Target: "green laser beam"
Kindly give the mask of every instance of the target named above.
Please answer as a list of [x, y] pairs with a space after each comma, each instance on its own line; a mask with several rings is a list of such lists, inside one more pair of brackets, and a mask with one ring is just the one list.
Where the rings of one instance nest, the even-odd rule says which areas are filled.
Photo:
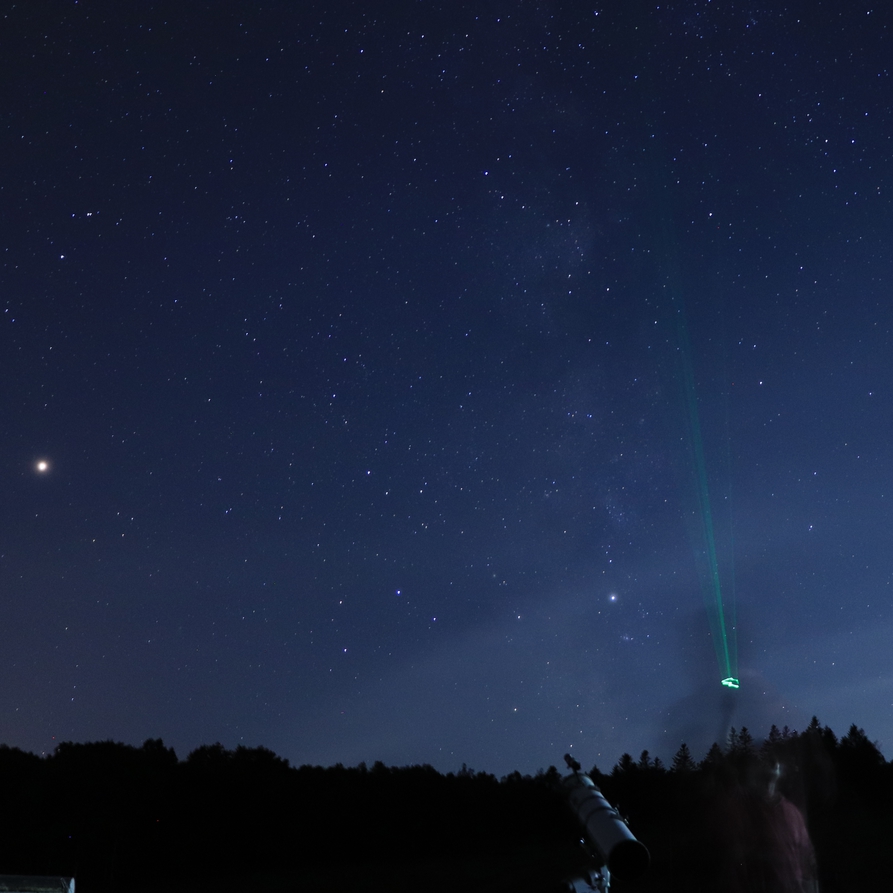
[[[653, 140], [645, 168], [652, 192], [663, 209], [655, 217], [659, 264], [664, 273], [664, 287], [668, 289], [677, 332], [677, 353], [680, 364], [688, 443], [697, 497], [696, 517], [699, 523], [695, 550], [699, 576], [723, 687], [738, 689], [735, 601], [734, 551], [730, 474], [728, 496], [728, 536], [721, 541], [726, 548], [720, 550], [724, 559], [721, 572], [708, 481], [707, 467], [699, 414], [691, 347], [681, 293], [676, 284], [683, 281], [673, 222], [671, 172], [667, 160], [670, 156], [659, 121], [647, 123]], [[725, 424], [727, 469], [731, 469], [728, 406], [727, 401]], [[725, 602], [723, 595], [723, 579], [727, 584]]]
[[[708, 480], [689, 337], [683, 307], [675, 306], [677, 328], [678, 350], [681, 369], [687, 425], [697, 493], [700, 525], [700, 540], [704, 545], [701, 563], [707, 566], [701, 572], [713, 640], [723, 685], [736, 690], [739, 686], [737, 675], [737, 653], [734, 618], [731, 624], [727, 624], [715, 535]], [[734, 594], [734, 581], [732, 581], [732, 597]], [[677, 298], [673, 304], [682, 303]], [[729, 608], [734, 612], [733, 602]]]
[[734, 544], [734, 531], [732, 501], [732, 478], [730, 407], [729, 393], [727, 389], [725, 403], [725, 426], [726, 468], [728, 472], [728, 511], [726, 520], [728, 532], [728, 553], [729, 557], [726, 592], [727, 596], [724, 602], [730, 622], [731, 634], [728, 639], [731, 661], [731, 665], [735, 668], [736, 674], [738, 664], [737, 649], [736, 582], [734, 560], [735, 549]]

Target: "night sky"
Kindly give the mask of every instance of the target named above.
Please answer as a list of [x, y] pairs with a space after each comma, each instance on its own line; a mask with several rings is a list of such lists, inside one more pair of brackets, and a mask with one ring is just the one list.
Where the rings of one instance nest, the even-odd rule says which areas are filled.
[[[182, 756], [203, 743], [267, 747], [296, 764], [374, 761], [505, 772], [558, 765], [564, 752], [608, 770], [624, 751], [670, 757], [684, 739], [698, 759], [731, 723], [763, 736], [772, 723], [802, 730], [813, 714], [841, 735], [854, 722], [893, 754], [893, 131], [891, 13], [860, 2], [448, 2], [27, 2], [6, 5], [0, 24], [2, 88], [0, 396], [0, 741], [44, 754], [61, 741], [162, 739]], [[739, 656], [739, 691], [722, 688], [704, 583], [705, 530], [712, 533]]]

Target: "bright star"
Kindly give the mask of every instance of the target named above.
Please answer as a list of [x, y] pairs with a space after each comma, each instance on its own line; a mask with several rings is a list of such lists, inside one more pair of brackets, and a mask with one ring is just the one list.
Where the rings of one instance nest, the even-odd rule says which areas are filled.
[[48, 472], [50, 468], [50, 465], [48, 461], [44, 459], [40, 459], [35, 462], [34, 467], [37, 473], [44, 474]]

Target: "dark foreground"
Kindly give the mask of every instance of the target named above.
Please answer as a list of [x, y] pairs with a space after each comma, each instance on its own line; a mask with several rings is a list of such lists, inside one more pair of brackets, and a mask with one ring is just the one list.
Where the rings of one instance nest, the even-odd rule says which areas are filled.
[[[148, 741], [140, 748], [107, 742], [61, 745], [46, 759], [0, 746], [0, 779], [5, 807], [0, 812], [0, 873], [76, 876], [78, 893], [218, 893], [373, 890], [489, 893], [550, 893], [580, 867], [579, 829], [559, 792], [560, 773], [553, 768], [531, 777], [515, 773], [502, 779], [468, 770], [444, 775], [427, 766], [292, 767], [265, 748], [227, 750], [218, 745], [199, 748], [182, 761], [159, 740]], [[615, 893], [685, 891], [786, 893], [818, 884], [823, 893], [887, 888], [893, 867], [893, 768], [859, 728], [840, 739], [816, 720], [801, 734], [775, 730], [758, 746], [744, 729], [697, 764], [683, 746], [668, 768], [643, 753], [637, 761], [625, 754], [609, 774], [589, 773], [652, 853], [651, 869], [637, 881], [614, 880]]]

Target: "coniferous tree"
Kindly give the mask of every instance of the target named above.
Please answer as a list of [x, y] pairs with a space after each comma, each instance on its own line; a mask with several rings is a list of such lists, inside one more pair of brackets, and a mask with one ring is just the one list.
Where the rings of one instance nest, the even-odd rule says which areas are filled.
[[707, 768], [714, 768], [722, 765], [724, 759], [724, 755], [722, 750], [718, 743], [714, 742], [709, 749], [700, 766]]
[[739, 734], [736, 728], [732, 726], [729, 731], [727, 739], [727, 750], [733, 753], [737, 751], [739, 746]]
[[637, 768], [636, 764], [632, 757], [629, 753], [624, 753], [612, 771], [612, 775], [625, 774], [629, 774]]
[[697, 767], [688, 747], [687, 743], [683, 742], [672, 759], [672, 770], [676, 772], [685, 773], [694, 771]]
[[803, 732], [804, 736], [808, 736], [813, 740], [818, 741], [822, 741], [822, 727], [820, 722], [814, 714], [807, 727]]
[[884, 765], [885, 761], [883, 756], [877, 745], [869, 740], [864, 730], [853, 724], [846, 735], [840, 741], [840, 749], [842, 757], [863, 770], [869, 771], [874, 770]]
[[826, 725], [823, 728], [821, 732], [821, 737], [824, 744], [829, 753], [833, 753], [838, 749], [839, 743], [837, 737], [831, 728]]

